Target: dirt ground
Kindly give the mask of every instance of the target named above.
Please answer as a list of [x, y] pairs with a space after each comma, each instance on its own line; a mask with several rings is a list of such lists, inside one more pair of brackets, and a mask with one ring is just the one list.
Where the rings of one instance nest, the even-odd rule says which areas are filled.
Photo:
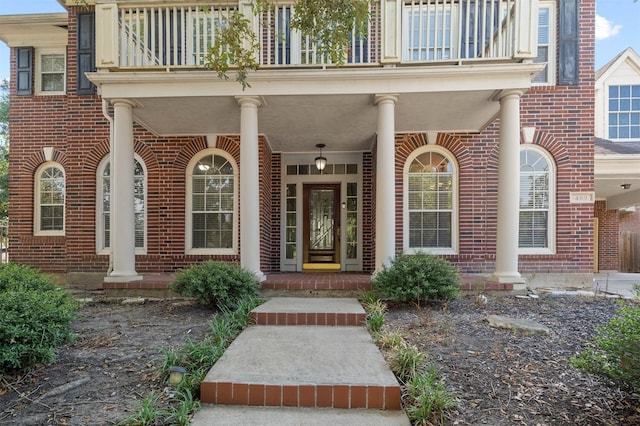
[[[512, 296], [489, 297], [487, 305], [476, 304], [474, 295], [468, 295], [444, 308], [440, 306], [399, 306], [390, 308], [386, 328], [403, 332], [407, 340], [425, 350], [439, 369], [448, 389], [458, 398], [459, 406], [445, 422], [449, 425], [640, 425], [640, 398], [608, 387], [595, 378], [571, 369], [566, 358], [578, 353], [597, 325], [604, 325], [614, 313], [616, 302], [573, 297], [543, 296], [538, 299], [517, 299]], [[112, 425], [125, 418], [151, 390], [162, 391], [166, 385], [154, 373], [162, 362], [162, 350], [190, 338], [196, 340], [203, 335], [212, 311], [201, 306], [174, 301], [148, 301], [140, 306], [98, 302], [85, 305], [74, 325], [77, 335], [76, 342], [59, 349], [56, 363], [36, 368], [22, 375], [6, 375], [0, 379], [0, 424], [35, 425]], [[536, 320], [552, 329], [550, 336], [525, 336], [511, 331], [491, 328], [485, 319], [489, 313]]]
[[[597, 378], [572, 369], [566, 360], [571, 356], [577, 355], [594, 333], [594, 327], [606, 324], [615, 312], [616, 302], [609, 299], [543, 295], [536, 299], [519, 299], [512, 296], [489, 297], [486, 305], [478, 302], [475, 296], [469, 295], [444, 307], [399, 307], [392, 309], [388, 316], [387, 329], [400, 331], [409, 342], [424, 350], [438, 368], [448, 390], [457, 397], [459, 406], [448, 416], [447, 425], [529, 425], [533, 426], [560, 425], [574, 426], [583, 425], [640, 425], [640, 395], [632, 395], [606, 386]], [[526, 336], [521, 333], [491, 327], [486, 319], [491, 314], [532, 320], [548, 327], [552, 332], [547, 336]]]

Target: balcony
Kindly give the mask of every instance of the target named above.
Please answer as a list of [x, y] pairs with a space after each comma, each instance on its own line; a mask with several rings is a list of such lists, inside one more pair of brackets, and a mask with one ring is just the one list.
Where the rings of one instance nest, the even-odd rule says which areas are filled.
[[[291, 4], [274, 2], [259, 16], [254, 16], [250, 4], [243, 0], [236, 3], [206, 2], [192, 0], [187, 2], [146, 1], [132, 7], [130, 2], [99, 3], [96, 7], [97, 34], [101, 37], [97, 44], [97, 68], [113, 70], [164, 70], [201, 69], [205, 67], [206, 54], [214, 43], [221, 27], [227, 25], [229, 14], [239, 11], [250, 19], [261, 46], [256, 55], [261, 68], [288, 67], [305, 68], [330, 68], [335, 66], [318, 52], [316, 42], [290, 26], [291, 19], [295, 12]], [[515, 62], [535, 58], [537, 35], [537, 0], [381, 0], [371, 4], [371, 18], [367, 35], [362, 37], [353, 34], [345, 65], [351, 67], [374, 67], [398, 65], [461, 64], [475, 62], [500, 61]]]

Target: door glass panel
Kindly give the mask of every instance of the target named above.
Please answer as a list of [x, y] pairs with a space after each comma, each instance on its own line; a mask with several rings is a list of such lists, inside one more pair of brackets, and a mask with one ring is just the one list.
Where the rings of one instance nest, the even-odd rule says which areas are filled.
[[313, 250], [332, 250], [334, 247], [334, 223], [333, 219], [334, 215], [334, 191], [331, 189], [312, 189], [309, 194], [310, 212], [310, 248]]

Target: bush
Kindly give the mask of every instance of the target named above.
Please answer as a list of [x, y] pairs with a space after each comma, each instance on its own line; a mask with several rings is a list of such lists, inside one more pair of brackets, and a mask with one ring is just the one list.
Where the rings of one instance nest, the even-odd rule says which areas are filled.
[[606, 378], [614, 384], [631, 391], [640, 392], [640, 306], [623, 305], [616, 311], [617, 315], [612, 318], [606, 326], [596, 328], [597, 334], [588, 344], [579, 356], [570, 358], [571, 365], [581, 370]]
[[372, 282], [374, 289], [387, 299], [400, 302], [441, 301], [453, 300], [459, 297], [460, 290], [458, 272], [448, 261], [426, 253], [418, 253], [413, 255], [401, 254], [392, 260], [390, 266], [384, 268], [373, 277]]
[[237, 302], [248, 297], [258, 297], [258, 288], [256, 278], [251, 272], [232, 264], [212, 261], [206, 261], [176, 273], [176, 278], [171, 287], [173, 291], [181, 295], [194, 298], [204, 304], [223, 309], [233, 309]]
[[46, 276], [31, 268], [15, 264], [0, 265], [0, 370], [11, 369], [20, 369], [37, 364], [50, 362], [55, 359], [55, 348], [73, 339], [73, 333], [69, 325], [77, 315], [77, 305], [65, 290], [56, 288]]

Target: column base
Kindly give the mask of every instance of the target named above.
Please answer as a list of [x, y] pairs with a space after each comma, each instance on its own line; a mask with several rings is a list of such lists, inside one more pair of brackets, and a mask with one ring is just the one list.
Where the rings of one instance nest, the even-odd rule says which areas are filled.
[[503, 284], [512, 284], [512, 291], [521, 291], [526, 290], [526, 280], [517, 272], [513, 274], [503, 273], [495, 273], [487, 280]]
[[131, 273], [133, 274], [120, 273], [116, 274], [112, 274], [104, 278], [104, 282], [124, 282], [139, 281], [143, 279], [143, 275], [139, 275], [135, 272]]
[[262, 271], [254, 271], [254, 275], [259, 283], [260, 283], [266, 280], [267, 277], [266, 276]]

